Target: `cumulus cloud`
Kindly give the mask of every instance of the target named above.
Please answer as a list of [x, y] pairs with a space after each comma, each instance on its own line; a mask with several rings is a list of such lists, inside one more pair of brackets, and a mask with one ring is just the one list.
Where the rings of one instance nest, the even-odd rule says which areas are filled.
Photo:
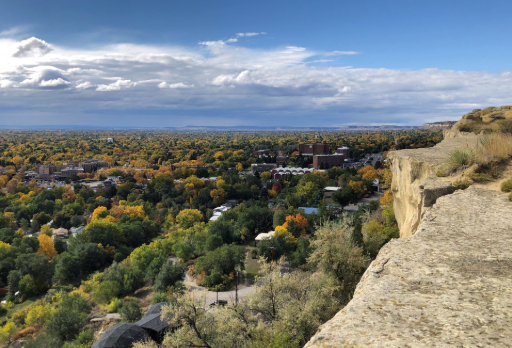
[[70, 83], [64, 75], [62, 70], [54, 67], [48, 66], [42, 66], [38, 67], [30, 68], [25, 68], [21, 67], [17, 70], [22, 73], [19, 75], [25, 75], [28, 77], [19, 83], [18, 87], [31, 88], [43, 87], [52, 88], [61, 88], [65, 87], [70, 84]]
[[15, 57], [40, 56], [50, 53], [53, 49], [51, 48], [49, 44], [44, 41], [34, 37], [29, 38], [29, 39], [21, 41], [18, 46], [16, 52], [12, 55]]
[[107, 85], [108, 84], [101, 84], [97, 86], [96, 91], [119, 91], [119, 90], [133, 87], [137, 85], [137, 83], [130, 80], [126, 80], [120, 79], [115, 82]]
[[[22, 41], [0, 38], [0, 111], [15, 121], [19, 112], [31, 108], [54, 114], [56, 109], [64, 115], [87, 115], [88, 120], [95, 114], [101, 122], [106, 116], [129, 109], [132, 113], [164, 115], [159, 122], [176, 125], [192, 122], [190, 117], [180, 117], [171, 115], [200, 115], [202, 122], [217, 124], [221, 113], [225, 124], [236, 117], [236, 124], [274, 124], [315, 125], [319, 126], [348, 123], [386, 123], [419, 124], [425, 121], [459, 117], [469, 110], [486, 106], [510, 104], [512, 92], [512, 74], [432, 69], [407, 70], [340, 67], [331, 65], [327, 60], [316, 60], [321, 66], [308, 64], [320, 56], [332, 56], [353, 51], [321, 52], [298, 46], [255, 49], [220, 41], [207, 41], [192, 48], [127, 44], [101, 46], [94, 49], [79, 49], [54, 46], [51, 54], [36, 54], [25, 42], [45, 42], [39, 39]], [[11, 54], [14, 50], [28, 54], [22, 59]], [[176, 93], [156, 93], [159, 89], [172, 90]], [[114, 125], [119, 119], [109, 116], [108, 121]]]

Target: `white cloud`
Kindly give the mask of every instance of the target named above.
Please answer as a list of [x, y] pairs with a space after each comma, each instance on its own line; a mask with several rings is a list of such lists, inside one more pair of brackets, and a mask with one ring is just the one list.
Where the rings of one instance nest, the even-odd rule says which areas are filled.
[[247, 37], [256, 36], [262, 34], [262, 35], [267, 33], [265, 32], [260, 32], [262, 33], [254, 32], [249, 32], [245, 33], [237, 33], [236, 36], [241, 37]]
[[328, 52], [324, 53], [324, 56], [329, 56], [346, 55], [355, 55], [360, 54], [360, 52], [352, 51], [331, 51], [333, 52]]
[[47, 54], [53, 50], [45, 41], [34, 37], [30, 38], [20, 42], [15, 53], [14, 52], [13, 57], [40, 56]]
[[[297, 46], [257, 49], [225, 44], [229, 41], [204, 41], [200, 47], [156, 46], [125, 44], [101, 46], [94, 49], [77, 49], [52, 45], [53, 51], [49, 54], [34, 54], [34, 48], [25, 42], [45, 42], [39, 39], [21, 41], [0, 37], [0, 109], [3, 115], [10, 115], [15, 121], [18, 110], [32, 108], [53, 114], [58, 110], [64, 115], [96, 114], [103, 115], [112, 111], [129, 109], [138, 110], [174, 110], [168, 115], [180, 115], [179, 111], [186, 111], [186, 115], [199, 114], [205, 119], [221, 113], [226, 118], [245, 115], [247, 122], [279, 122], [289, 124], [288, 116], [293, 116], [294, 125], [313, 121], [318, 125], [354, 122], [396, 122], [418, 124], [425, 120], [460, 116], [472, 108], [510, 104], [512, 92], [512, 74], [432, 69], [408, 70], [341, 67], [333, 66], [326, 60], [317, 60], [321, 65], [308, 64], [320, 56], [331, 56], [353, 51], [320, 52]], [[180, 90], [175, 93], [155, 93], [159, 88]], [[28, 54], [22, 59], [12, 56], [14, 51]], [[168, 116], [177, 122], [186, 122], [187, 118]], [[98, 93], [117, 90], [117, 93]]]
[[137, 85], [137, 83], [130, 80], [124, 80], [120, 79], [113, 83], [107, 85], [105, 84], [101, 84], [97, 86], [96, 91], [119, 91], [119, 90], [133, 87]]
[[238, 39], [236, 38], [231, 38], [225, 41], [228, 43], [238, 42]]
[[13, 86], [15, 84], [12, 81], [8, 80], [0, 80], [0, 88], [5, 88]]
[[165, 88], [178, 89], [182, 89], [193, 88], [194, 86], [193, 84], [189, 85], [186, 84], [181, 82], [170, 84], [169, 84], [166, 82], [162, 82], [157, 86], [160, 88]]
[[80, 83], [75, 86], [76, 89], [86, 89], [95, 87], [91, 82], [87, 81], [85, 82]]

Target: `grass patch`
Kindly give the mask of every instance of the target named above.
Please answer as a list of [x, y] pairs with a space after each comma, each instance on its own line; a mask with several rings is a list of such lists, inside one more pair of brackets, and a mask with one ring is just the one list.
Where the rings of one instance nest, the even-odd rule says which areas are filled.
[[470, 174], [469, 175], [470, 179], [475, 182], [480, 183], [490, 182], [490, 181], [494, 180], [493, 176], [489, 174], [483, 173], [472, 173]]
[[475, 162], [475, 150], [472, 148], [467, 147], [467, 148], [453, 150], [449, 155], [448, 161], [448, 165], [452, 168], [458, 168], [464, 166], [469, 166]]
[[260, 276], [260, 268], [259, 261], [260, 260], [256, 259], [247, 258], [245, 264], [245, 269], [247, 280], [249, 284], [254, 284], [256, 276]]
[[469, 179], [459, 179], [452, 184], [455, 189], [458, 190], [464, 190], [468, 188], [469, 186], [473, 184], [473, 181]]

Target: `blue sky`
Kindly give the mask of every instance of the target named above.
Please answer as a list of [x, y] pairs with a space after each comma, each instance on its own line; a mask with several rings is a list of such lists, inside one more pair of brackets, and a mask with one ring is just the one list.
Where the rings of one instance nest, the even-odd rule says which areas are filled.
[[420, 124], [424, 122], [458, 118], [470, 109], [511, 104], [512, 78], [509, 72], [512, 52], [510, 42], [512, 1], [169, 1], [35, 1], [4, 0], [0, 4], [0, 125], [29, 125], [62, 124], [122, 126], [171, 126], [198, 125], [338, 126], [346, 124]]

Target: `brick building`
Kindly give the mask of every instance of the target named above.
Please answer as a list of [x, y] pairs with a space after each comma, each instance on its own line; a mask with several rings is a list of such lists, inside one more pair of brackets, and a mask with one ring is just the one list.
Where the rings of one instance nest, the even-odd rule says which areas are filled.
[[349, 147], [342, 147], [337, 149], [335, 154], [313, 155], [313, 168], [318, 169], [322, 166], [323, 168], [327, 167], [338, 166], [338, 167], [342, 166], [345, 161], [349, 158]]
[[256, 172], [261, 173], [266, 171], [270, 171], [273, 169], [277, 168], [277, 164], [275, 163], [256, 163], [258, 164], [253, 163], [252, 165], [251, 163], [251, 171], [254, 175]]
[[269, 157], [270, 155], [270, 150], [268, 149], [265, 149], [261, 150], [253, 151], [252, 154], [253, 155], [257, 157]]
[[330, 153], [329, 146], [328, 144], [318, 144], [314, 143], [316, 144], [300, 144], [299, 147], [299, 153], [305, 156], [312, 156], [316, 154], [328, 154]]

